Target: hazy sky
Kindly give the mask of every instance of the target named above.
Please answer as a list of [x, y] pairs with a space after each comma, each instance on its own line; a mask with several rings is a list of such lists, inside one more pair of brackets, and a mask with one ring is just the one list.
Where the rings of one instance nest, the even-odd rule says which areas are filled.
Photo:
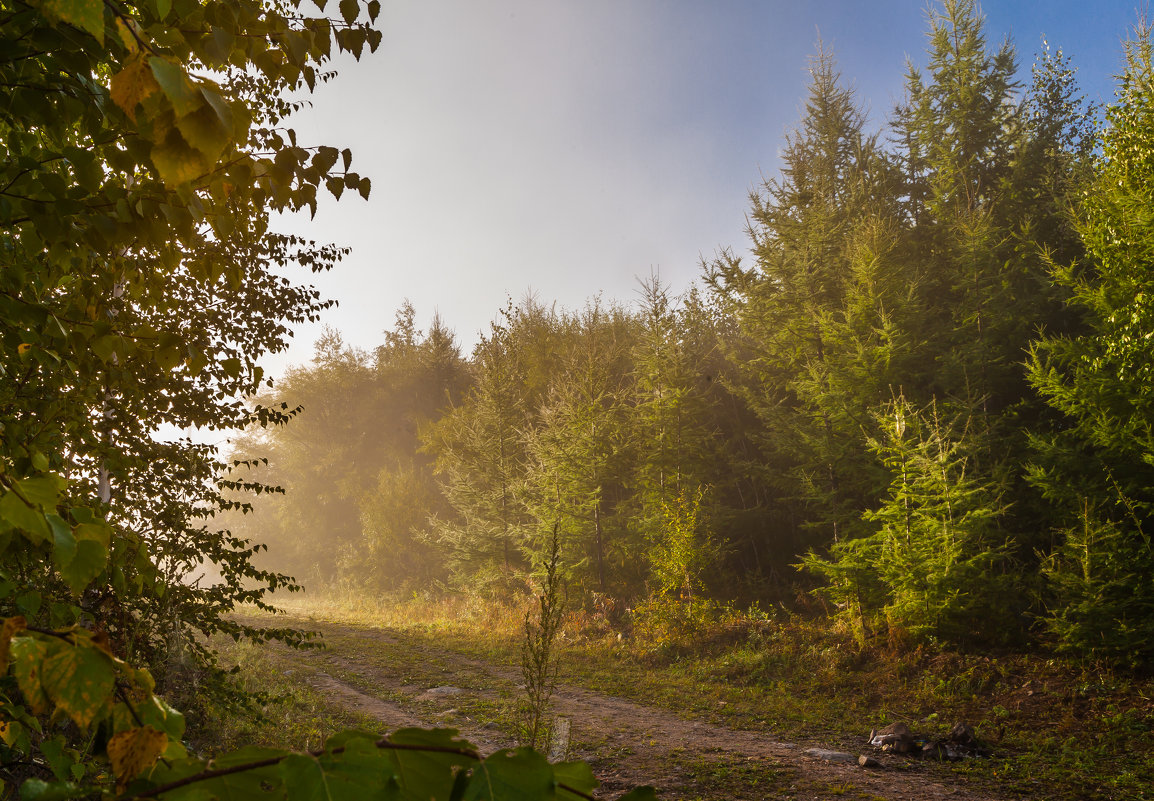
[[[280, 223], [312, 238], [350, 245], [354, 252], [335, 272], [311, 280], [340, 305], [325, 316], [354, 345], [374, 347], [405, 297], [413, 302], [421, 328], [437, 310], [468, 350], [509, 296], [517, 300], [531, 289], [542, 300], [574, 309], [594, 294], [629, 302], [636, 298], [637, 278], [656, 270], [678, 292], [699, 276], [700, 261], [727, 247], [744, 254], [748, 192], [778, 170], [783, 135], [797, 124], [807, 85], [807, 65], [820, 35], [870, 115], [871, 124], [880, 127], [901, 95], [907, 59], [924, 66], [927, 5], [921, 0], [506, 0], [386, 0], [378, 24], [385, 36], [380, 50], [359, 63], [338, 61], [339, 77], [322, 88], [294, 122], [302, 142], [353, 148], [354, 169], [372, 178], [372, 198], [322, 202], [315, 221], [293, 217]], [[1109, 100], [1121, 59], [1121, 40], [1139, 17], [1135, 0], [989, 0], [982, 5], [992, 45], [1010, 35], [1025, 79], [1043, 35], [1074, 58], [1082, 88], [1090, 99]], [[319, 327], [300, 328], [290, 354], [267, 364], [277, 375], [287, 363], [308, 362]]]

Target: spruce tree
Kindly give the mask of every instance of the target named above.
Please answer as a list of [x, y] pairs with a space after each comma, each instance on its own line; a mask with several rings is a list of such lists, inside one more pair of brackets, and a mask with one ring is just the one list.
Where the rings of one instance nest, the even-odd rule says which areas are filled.
[[1052, 594], [1049, 625], [1062, 648], [1147, 665], [1154, 659], [1154, 554], [1150, 539], [1154, 502], [1154, 435], [1150, 422], [1154, 417], [1154, 377], [1149, 344], [1154, 334], [1154, 240], [1149, 213], [1154, 204], [1154, 69], [1150, 29], [1142, 26], [1127, 45], [1125, 70], [1120, 78], [1115, 101], [1108, 109], [1096, 177], [1079, 210], [1077, 226], [1086, 250], [1085, 262], [1055, 267], [1055, 278], [1073, 294], [1071, 303], [1086, 329], [1076, 336], [1046, 336], [1037, 343], [1030, 364], [1030, 380], [1047, 403], [1061, 415], [1065, 427], [1053, 435], [1035, 437], [1039, 457], [1030, 477], [1067, 515], [1062, 544], [1047, 565]]
[[[862, 346], [858, 333], [874, 339], [873, 321], [861, 332], [864, 316], [850, 322], [845, 305], [851, 297], [860, 305], [863, 277], [874, 283], [874, 292], [897, 298], [891, 287], [876, 287], [876, 280], [889, 274], [873, 258], [884, 257], [887, 246], [874, 236], [875, 252], [865, 258], [862, 235], [870, 228], [869, 221], [887, 213], [885, 197], [891, 174], [874, 141], [863, 133], [865, 121], [849, 89], [842, 86], [831, 55], [820, 50], [811, 67], [812, 78], [805, 114], [797, 130], [787, 138], [781, 177], [766, 182], [762, 191], [753, 194], [749, 230], [753, 243], [754, 264], [748, 268], [727, 254], [710, 265], [707, 279], [738, 328], [729, 353], [738, 373], [735, 388], [761, 421], [757, 438], [763, 457], [763, 478], [792, 527], [805, 529], [808, 542], [821, 544], [852, 537], [861, 512], [878, 488], [859, 485], [860, 467], [866, 456], [862, 425], [866, 416], [855, 411], [879, 403], [876, 380], [855, 388], [841, 372], [855, 367], [849, 353]], [[878, 322], [887, 313], [878, 307]]]

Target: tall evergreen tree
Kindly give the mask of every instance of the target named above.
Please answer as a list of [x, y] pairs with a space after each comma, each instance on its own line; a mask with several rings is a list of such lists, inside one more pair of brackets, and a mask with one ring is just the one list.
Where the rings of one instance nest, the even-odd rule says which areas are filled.
[[1025, 341], [1007, 338], [1003, 329], [1014, 319], [1003, 271], [1017, 269], [1017, 262], [1007, 261], [1005, 216], [1002, 202], [1021, 116], [1014, 100], [1016, 57], [1008, 39], [994, 52], [987, 48], [983, 19], [974, 0], [945, 0], [941, 9], [931, 11], [927, 75], [911, 65], [907, 79], [907, 97], [896, 113], [894, 140], [899, 144], [906, 174], [907, 217], [911, 224], [910, 256], [919, 266], [918, 282], [928, 316], [922, 327], [930, 340], [925, 369], [916, 384], [905, 388], [923, 399], [958, 399], [964, 406], [979, 405], [986, 410], [1002, 408], [1008, 400], [1003, 386], [1021, 358]]
[[1040, 457], [1031, 477], [1050, 499], [1068, 513], [1063, 543], [1048, 565], [1053, 595], [1050, 625], [1063, 647], [1146, 665], [1154, 659], [1154, 552], [1150, 538], [1154, 520], [1154, 374], [1149, 343], [1154, 334], [1154, 241], [1149, 210], [1154, 207], [1154, 54], [1149, 27], [1141, 27], [1126, 49], [1126, 63], [1113, 104], [1108, 108], [1096, 178], [1081, 207], [1077, 225], [1086, 250], [1086, 261], [1056, 268], [1056, 279], [1073, 293], [1071, 303], [1083, 320], [1085, 331], [1075, 336], [1049, 336], [1038, 342], [1030, 364], [1030, 380], [1049, 405], [1062, 414], [1066, 427], [1054, 435], [1035, 438]]
[[[738, 322], [738, 337], [731, 355], [740, 370], [736, 388], [762, 421], [760, 437], [767, 483], [776, 488], [777, 503], [791, 508], [788, 517], [809, 531], [808, 541], [822, 543], [850, 536], [863, 507], [873, 498], [854, 479], [865, 451], [860, 411], [856, 420], [850, 410], [862, 407], [861, 398], [841, 395], [853, 387], [834, 372], [853, 366], [839, 348], [854, 348], [845, 305], [850, 297], [861, 299], [859, 278], [875, 282], [883, 273], [870, 258], [854, 267], [862, 250], [855, 239], [868, 230], [867, 221], [883, 212], [886, 183], [891, 173], [872, 138], [863, 133], [865, 121], [849, 89], [842, 86], [831, 55], [820, 51], [813, 61], [807, 111], [797, 131], [788, 136], [781, 179], [767, 181], [762, 192], [753, 193], [749, 231], [753, 241], [754, 265], [747, 269], [737, 260], [726, 256], [711, 264], [707, 279]], [[854, 275], [869, 264], [873, 276]], [[875, 381], [860, 389], [869, 396]], [[866, 407], [881, 400], [871, 396]]]

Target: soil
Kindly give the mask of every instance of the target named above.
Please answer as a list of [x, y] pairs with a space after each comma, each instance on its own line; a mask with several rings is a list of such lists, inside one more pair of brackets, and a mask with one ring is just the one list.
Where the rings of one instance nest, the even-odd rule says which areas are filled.
[[[613, 798], [640, 784], [654, 785], [662, 799], [830, 799], [1000, 801], [999, 797], [959, 779], [931, 763], [881, 754], [863, 742], [850, 763], [833, 762], [807, 754], [808, 749], [825, 747], [822, 743], [790, 742], [781, 733], [733, 729], [574, 686], [558, 686], [552, 713], [568, 718], [573, 732], [564, 758], [588, 761], [601, 783], [597, 797]], [[295, 651], [274, 648], [274, 660], [322, 693], [328, 703], [372, 717], [386, 730], [409, 726], [455, 728], [483, 753], [515, 745], [510, 714], [521, 680], [519, 671], [415, 640], [398, 631], [304, 620], [296, 623], [324, 634], [325, 650]], [[873, 756], [882, 766], [862, 769], [856, 761], [859, 754]]]

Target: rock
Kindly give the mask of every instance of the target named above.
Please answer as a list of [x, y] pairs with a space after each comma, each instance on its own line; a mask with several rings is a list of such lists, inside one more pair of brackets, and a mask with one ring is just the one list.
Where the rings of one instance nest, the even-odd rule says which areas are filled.
[[885, 752], [902, 754], [914, 752], [916, 745], [915, 738], [906, 724], [899, 722], [872, 733], [870, 744], [881, 749]]
[[971, 746], [976, 744], [977, 740], [973, 728], [963, 722], [958, 722], [953, 727], [947, 737], [949, 741], [957, 744]]
[[896, 723], [877, 731], [871, 731], [869, 743], [887, 753], [916, 755], [923, 758], [954, 761], [979, 756], [988, 756], [990, 752], [980, 744], [972, 727], [963, 722], [957, 722], [947, 736], [930, 741], [926, 736], [913, 734], [905, 723]]
[[440, 686], [438, 687], [431, 688], [426, 691], [428, 695], [453, 696], [461, 694], [464, 691], [460, 688], [452, 686]]
[[824, 749], [818, 748], [809, 748], [803, 752], [805, 755], [831, 762], [852, 763], [857, 761], [852, 754]]
[[859, 755], [858, 760], [858, 764], [863, 768], [882, 768], [882, 763], [875, 758], [864, 755]]
[[957, 758], [951, 751], [948, 745], [943, 741], [936, 741], [925, 744], [922, 748], [920, 754], [923, 758], [932, 759], [937, 759], [943, 761], [953, 761]]

